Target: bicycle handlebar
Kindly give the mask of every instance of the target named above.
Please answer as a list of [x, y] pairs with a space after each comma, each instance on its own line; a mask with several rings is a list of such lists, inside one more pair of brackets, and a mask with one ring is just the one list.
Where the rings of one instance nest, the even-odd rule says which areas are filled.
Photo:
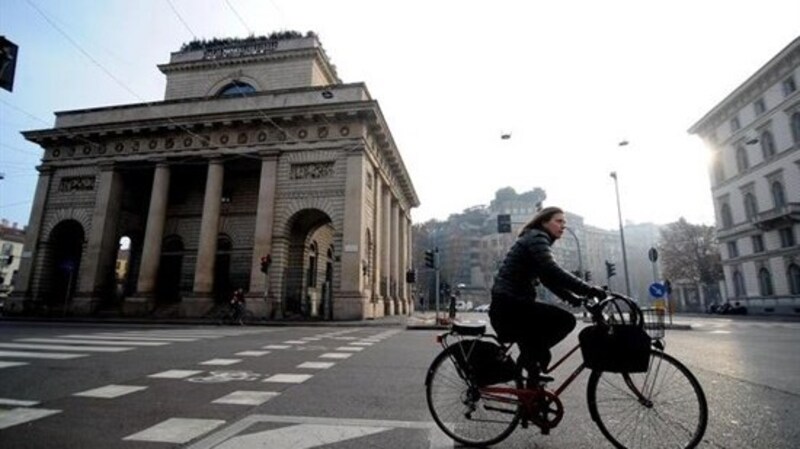
[[641, 309], [634, 299], [619, 293], [607, 290], [607, 297], [600, 300], [592, 298], [583, 298], [583, 306], [592, 315], [592, 321], [596, 323], [604, 323], [606, 320], [602, 313], [609, 305], [614, 308], [618, 315], [623, 316], [623, 311], [618, 303], [623, 301], [632, 314], [632, 319], [636, 322], [631, 324], [643, 323], [643, 315]]

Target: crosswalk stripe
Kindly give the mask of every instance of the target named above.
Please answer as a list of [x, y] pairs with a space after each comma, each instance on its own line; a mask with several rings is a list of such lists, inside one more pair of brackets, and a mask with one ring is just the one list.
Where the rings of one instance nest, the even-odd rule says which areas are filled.
[[75, 351], [98, 352], [122, 352], [135, 349], [131, 347], [115, 347], [93, 346], [73, 346], [59, 345], [37, 344], [11, 343], [0, 343], [0, 348], [15, 349], [51, 350], [58, 351]]
[[162, 346], [170, 344], [169, 342], [143, 341], [123, 341], [104, 340], [82, 339], [75, 339], [35, 338], [25, 338], [13, 340], [17, 342], [40, 343], [76, 344], [88, 344], [101, 345], [116, 346], [122, 344], [129, 346]]
[[199, 340], [195, 338], [158, 337], [144, 337], [124, 336], [111, 333], [113, 334], [77, 334], [65, 335], [62, 337], [71, 338], [100, 339], [101, 340], [121, 340], [144, 341], [156, 341], [179, 342], [191, 342]]
[[175, 418], [171, 418], [149, 428], [123, 438], [124, 440], [133, 441], [147, 441], [154, 442], [175, 443], [179, 444], [188, 442], [197, 437], [211, 431], [225, 423], [223, 420], [205, 419]]
[[279, 395], [279, 392], [249, 391], [235, 391], [211, 402], [213, 403], [220, 404], [258, 406]]
[[216, 447], [216, 449], [252, 449], [263, 448], [268, 441], [270, 449], [310, 449], [391, 430], [391, 428], [381, 427], [358, 427], [352, 426], [344, 427], [332, 425], [301, 424], [237, 436]]
[[0, 398], [0, 405], [8, 406], [27, 407], [32, 407], [40, 403], [38, 401], [16, 400], [14, 399]]
[[16, 408], [3, 412], [0, 416], [0, 430], [16, 425], [42, 418], [61, 412], [61, 410], [40, 409], [28, 408]]
[[73, 394], [73, 396], [108, 399], [115, 398], [146, 389], [146, 386], [111, 385], [105, 386], [85, 391]]
[[16, 362], [4, 361], [0, 361], [0, 368], [6, 368], [18, 366], [28, 365], [28, 363], [26, 362]]
[[30, 358], [51, 359], [58, 360], [78, 358], [88, 356], [88, 354], [77, 354], [55, 353], [37, 352], [15, 351], [6, 351], [0, 350], [0, 357], [23, 358]]

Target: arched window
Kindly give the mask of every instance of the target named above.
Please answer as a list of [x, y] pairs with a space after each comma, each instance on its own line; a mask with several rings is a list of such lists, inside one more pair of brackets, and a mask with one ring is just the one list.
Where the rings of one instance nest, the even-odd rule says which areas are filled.
[[740, 173], [746, 171], [749, 167], [749, 163], [745, 147], [741, 146], [737, 148], [736, 153], [737, 168]]
[[753, 219], [758, 212], [755, 196], [751, 193], [746, 193], [744, 197], [744, 201], [745, 213], [747, 219]]
[[712, 168], [715, 182], [716, 184], [720, 184], [724, 181], [725, 177], [724, 169], [721, 158], [718, 157], [714, 159]]
[[217, 95], [222, 97], [229, 96], [239, 96], [254, 93], [256, 92], [256, 89], [250, 84], [238, 81], [234, 81], [224, 86]]
[[730, 228], [733, 224], [732, 216], [730, 207], [727, 202], [721, 205], [721, 213], [722, 226], [725, 228]]
[[774, 206], [775, 208], [779, 208], [785, 206], [786, 204], [785, 194], [783, 186], [779, 181], [774, 181], [771, 186], [771, 190]]
[[776, 154], [776, 148], [774, 138], [771, 132], [766, 130], [761, 133], [760, 140], [763, 158], [766, 160], [769, 159]]
[[743, 276], [738, 270], [733, 272], [734, 296], [737, 297], [742, 297], [746, 296], [745, 285]]
[[800, 294], [800, 266], [794, 263], [789, 265], [787, 272], [787, 276], [790, 288], [790, 293], [796, 295]]
[[791, 118], [791, 125], [792, 135], [795, 143], [800, 143], [800, 112], [795, 112]]
[[759, 284], [760, 294], [763, 296], [770, 296], [774, 295], [774, 292], [772, 282], [771, 275], [768, 269], [766, 267], [759, 269]]
[[307, 287], [315, 287], [317, 282], [317, 273], [319, 253], [317, 242], [313, 241], [309, 248], [309, 264], [307, 274]]

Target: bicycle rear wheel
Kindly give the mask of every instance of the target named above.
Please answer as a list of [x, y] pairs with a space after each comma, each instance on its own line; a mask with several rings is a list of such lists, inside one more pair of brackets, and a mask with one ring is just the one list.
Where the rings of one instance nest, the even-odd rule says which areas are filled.
[[617, 448], [624, 449], [659, 448], [695, 448], [704, 435], [707, 423], [707, 404], [703, 390], [693, 374], [682, 364], [672, 357], [659, 351], [651, 350], [650, 366], [647, 372], [625, 374], [595, 371], [591, 373], [587, 388], [588, 405], [592, 417], [605, 437]]
[[[480, 389], [466, 380], [460, 373], [453, 354], [459, 348], [450, 346], [439, 354], [430, 366], [426, 379], [426, 397], [429, 409], [437, 425], [450, 437], [460, 443], [470, 446], [484, 446], [498, 443], [510, 435], [519, 423], [521, 410], [517, 398], [510, 394], [503, 397], [495, 393], [492, 397], [482, 395]], [[522, 388], [521, 377], [507, 383], [494, 385], [498, 387]]]

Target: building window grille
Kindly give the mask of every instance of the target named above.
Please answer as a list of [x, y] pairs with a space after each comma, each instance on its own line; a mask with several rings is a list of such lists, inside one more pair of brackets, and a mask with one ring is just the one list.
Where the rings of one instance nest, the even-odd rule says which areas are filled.
[[779, 229], [779, 233], [781, 245], [782, 248], [786, 248], [791, 247], [795, 245], [795, 240], [792, 227], [786, 227]]
[[736, 151], [736, 158], [738, 171], [741, 173], [745, 172], [749, 167], [749, 163], [745, 147], [739, 146]]
[[776, 148], [774, 138], [771, 132], [766, 129], [761, 135], [759, 140], [760, 140], [762, 151], [763, 156], [765, 160], [769, 159], [776, 154]]
[[755, 235], [751, 237], [752, 241], [753, 251], [755, 253], [760, 253], [765, 251], [764, 241], [762, 235]]
[[794, 92], [795, 92], [797, 88], [796, 85], [794, 78], [790, 76], [790, 77], [784, 80], [782, 84], [784, 98], [790, 95]]
[[743, 297], [746, 295], [745, 290], [745, 286], [744, 279], [741, 273], [738, 270], [733, 273], [734, 293], [735, 297]]
[[245, 95], [255, 93], [256, 89], [250, 84], [238, 81], [233, 81], [225, 86], [219, 91], [218, 96], [224, 97], [237, 96]]
[[734, 241], [727, 242], [727, 246], [729, 255], [729, 258], [735, 258], [739, 256], [739, 255], [737, 243], [734, 239]]
[[730, 228], [733, 224], [732, 216], [730, 206], [725, 202], [721, 207], [721, 214], [722, 224], [724, 228]]
[[793, 139], [795, 143], [800, 143], [800, 112], [796, 112], [792, 114], [791, 121], [791, 126]]
[[766, 110], [765, 102], [763, 98], [759, 98], [753, 103], [755, 113], [756, 115], [760, 115], [764, 113]]
[[751, 193], [746, 193], [744, 197], [744, 203], [745, 213], [748, 220], [750, 220], [754, 218], [758, 212], [755, 196]]
[[794, 295], [800, 294], [800, 266], [794, 263], [789, 265], [787, 272], [787, 276], [790, 288], [790, 293]]
[[315, 287], [317, 280], [317, 263], [319, 254], [318, 247], [316, 242], [312, 242], [309, 248], [309, 265], [307, 275], [307, 287]]
[[776, 208], [780, 208], [786, 206], [785, 194], [783, 186], [781, 182], [776, 181], [771, 184], [771, 190], [774, 206]]
[[763, 296], [770, 296], [774, 295], [772, 280], [770, 271], [765, 267], [764, 267], [759, 270], [759, 284], [760, 294]]

